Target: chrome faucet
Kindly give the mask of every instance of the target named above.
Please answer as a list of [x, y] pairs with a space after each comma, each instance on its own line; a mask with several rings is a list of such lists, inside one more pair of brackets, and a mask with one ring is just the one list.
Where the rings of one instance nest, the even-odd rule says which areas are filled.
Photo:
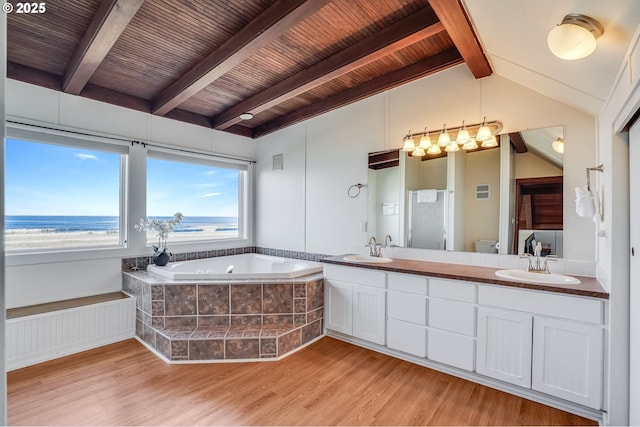
[[381, 253], [378, 247], [375, 236], [371, 236], [369, 240], [368, 245], [370, 249], [370, 251], [369, 255], [371, 256], [380, 257]]
[[520, 255], [520, 258], [527, 259], [528, 263], [526, 271], [531, 272], [537, 273], [550, 274], [550, 271], [548, 267], [548, 261], [557, 261], [557, 256], [553, 255], [547, 255], [544, 259], [544, 263], [541, 265], [540, 259], [542, 250], [542, 246], [541, 242], [537, 242], [534, 250], [535, 262], [535, 266], [533, 265], [532, 260], [532, 255], [527, 253]]
[[390, 235], [389, 234], [385, 236], [384, 248], [385, 247], [389, 247], [389, 245], [392, 241], [392, 239]]

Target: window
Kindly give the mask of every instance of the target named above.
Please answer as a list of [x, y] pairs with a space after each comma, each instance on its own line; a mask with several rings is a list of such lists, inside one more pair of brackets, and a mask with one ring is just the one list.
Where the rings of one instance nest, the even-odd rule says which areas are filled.
[[21, 138], [6, 138], [5, 193], [5, 248], [10, 253], [104, 247], [116, 247], [124, 245], [123, 220], [122, 186], [127, 147], [114, 145], [100, 144], [52, 135], [42, 137], [39, 132], [32, 133], [39, 136], [39, 141], [28, 137], [31, 133], [27, 131], [13, 131], [10, 135], [20, 134]]
[[[208, 241], [226, 239], [237, 239], [243, 236], [243, 229], [241, 210], [242, 190], [246, 166], [205, 159], [198, 157], [177, 156], [169, 153], [150, 151], [147, 163], [147, 214], [148, 218], [168, 219], [180, 211], [185, 217], [170, 235], [168, 246], [176, 242]], [[157, 245], [157, 234], [150, 230], [147, 235], [148, 245]]]

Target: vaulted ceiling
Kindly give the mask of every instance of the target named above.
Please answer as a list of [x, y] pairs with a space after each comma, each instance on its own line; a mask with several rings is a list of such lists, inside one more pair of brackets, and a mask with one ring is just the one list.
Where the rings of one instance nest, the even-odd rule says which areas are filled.
[[[7, 33], [8, 77], [65, 92], [232, 133], [256, 138], [325, 112], [464, 62], [476, 78], [489, 76], [492, 70], [460, 0], [82, 0], [58, 0], [46, 3], [46, 12], [41, 14], [9, 14]], [[254, 117], [242, 121], [240, 114], [249, 113]]]

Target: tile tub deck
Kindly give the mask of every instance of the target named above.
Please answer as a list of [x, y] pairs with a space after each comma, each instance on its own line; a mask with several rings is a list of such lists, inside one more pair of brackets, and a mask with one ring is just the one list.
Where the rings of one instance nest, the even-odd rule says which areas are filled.
[[292, 279], [220, 281], [198, 281], [194, 282], [168, 281], [143, 271], [123, 272], [123, 291], [136, 298], [136, 336], [169, 361], [246, 360], [257, 359], [276, 359], [317, 338], [323, 334], [324, 286], [322, 273]]

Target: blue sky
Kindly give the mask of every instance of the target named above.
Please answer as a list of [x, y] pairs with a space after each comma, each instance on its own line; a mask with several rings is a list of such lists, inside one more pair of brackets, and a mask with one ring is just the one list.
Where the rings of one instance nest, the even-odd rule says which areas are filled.
[[[7, 139], [6, 144], [5, 210], [7, 215], [118, 215], [120, 154]], [[148, 216], [172, 216], [177, 210], [188, 216], [237, 216], [238, 180], [238, 170], [217, 168], [194, 164], [188, 164], [151, 159], [148, 163]]]

